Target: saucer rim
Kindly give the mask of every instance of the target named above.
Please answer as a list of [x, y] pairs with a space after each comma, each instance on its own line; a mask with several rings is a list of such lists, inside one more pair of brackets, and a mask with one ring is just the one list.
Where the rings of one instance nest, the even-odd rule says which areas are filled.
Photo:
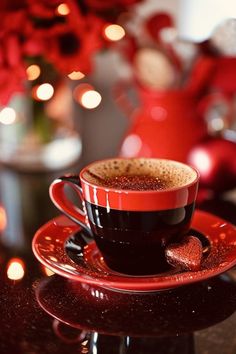
[[[94, 277], [89, 276], [86, 274], [72, 274], [66, 269], [61, 269], [50, 264], [50, 262], [41, 257], [40, 251], [38, 251], [37, 244], [38, 239], [49, 226], [61, 220], [65, 220], [72, 231], [67, 235], [65, 237], [63, 244], [64, 245], [70, 234], [80, 231], [81, 227], [77, 224], [76, 224], [64, 215], [59, 215], [41, 226], [35, 234], [32, 241], [32, 249], [35, 256], [41, 264], [48, 268], [55, 273], [72, 280], [78, 281], [83, 283], [94, 284], [110, 289], [132, 292], [146, 292], [164, 290], [173, 288], [208, 279], [212, 277], [223, 273], [236, 265], [236, 258], [230, 262], [224, 262], [216, 267], [210, 269], [206, 269], [194, 272], [185, 272], [174, 275], [168, 277], [159, 275], [136, 277], [115, 274], [109, 275], [114, 278], [120, 276], [119, 280], [110, 280], [108, 275], [105, 279]], [[194, 224], [195, 219], [208, 218], [213, 218], [222, 224], [227, 225], [236, 233], [236, 227], [229, 222], [211, 213], [196, 209], [194, 215], [192, 224]], [[69, 257], [64, 246], [63, 247], [63, 251], [66, 257]], [[202, 232], [201, 228], [194, 227], [197, 231]], [[210, 235], [204, 234], [209, 240], [211, 243]], [[67, 227], [66, 226], [59, 226], [61, 227]], [[122, 281], [120, 281], [121, 277], [122, 277]], [[157, 282], [162, 279], [162, 281]]]

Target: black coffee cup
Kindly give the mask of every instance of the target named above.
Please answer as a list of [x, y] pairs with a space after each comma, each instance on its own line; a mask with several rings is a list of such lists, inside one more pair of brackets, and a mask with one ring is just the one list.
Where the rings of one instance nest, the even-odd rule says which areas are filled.
[[[169, 268], [165, 258], [165, 247], [170, 243], [181, 241], [189, 229], [194, 208], [198, 185], [199, 175], [197, 171], [188, 165], [171, 160], [142, 158], [136, 159], [121, 159], [117, 158], [95, 162], [83, 169], [79, 176], [64, 176], [55, 180], [50, 187], [50, 195], [53, 202], [59, 209], [93, 236], [106, 264], [115, 271], [127, 274], [138, 275], [161, 273]], [[84, 205], [83, 212], [67, 198], [64, 186], [69, 184], [77, 192]]]

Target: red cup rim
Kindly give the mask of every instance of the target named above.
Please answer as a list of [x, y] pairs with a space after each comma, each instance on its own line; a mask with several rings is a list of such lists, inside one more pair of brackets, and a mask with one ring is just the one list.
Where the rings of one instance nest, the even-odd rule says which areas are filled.
[[[199, 171], [194, 167], [188, 164], [183, 163], [175, 160], [159, 158], [147, 158], [143, 157], [135, 158], [127, 158], [113, 157], [115, 158], [111, 158], [99, 160], [93, 162], [84, 167], [79, 174], [79, 176], [82, 182], [87, 185], [97, 189], [109, 191], [114, 192], [127, 194], [127, 193], [136, 195], [137, 194], [153, 194], [163, 194], [169, 192], [176, 191], [191, 187], [199, 181], [200, 175]], [[138, 160], [140, 159], [155, 160], [172, 162], [189, 168], [195, 172], [196, 176], [194, 180], [181, 186], [177, 187], [155, 190], [143, 190], [139, 191], [126, 189], [120, 189], [103, 186], [92, 183], [83, 178], [83, 174], [92, 166], [101, 162], [108, 162], [114, 160]]]

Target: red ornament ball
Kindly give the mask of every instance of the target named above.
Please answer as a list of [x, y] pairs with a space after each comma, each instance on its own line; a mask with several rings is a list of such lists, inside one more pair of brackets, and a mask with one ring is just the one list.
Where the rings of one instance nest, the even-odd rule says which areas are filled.
[[213, 138], [196, 145], [190, 152], [188, 158], [188, 163], [197, 168], [200, 173], [200, 186], [206, 188], [210, 189], [217, 193], [223, 192], [232, 189], [236, 186], [236, 142], [229, 141], [221, 138]]

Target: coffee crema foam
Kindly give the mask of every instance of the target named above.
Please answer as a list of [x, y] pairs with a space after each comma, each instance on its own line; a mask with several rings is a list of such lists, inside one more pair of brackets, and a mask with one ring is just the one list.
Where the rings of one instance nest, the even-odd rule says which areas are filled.
[[[145, 176], [155, 178], [163, 182], [165, 187], [160, 189], [178, 188], [191, 183], [197, 178], [197, 172], [190, 167], [179, 162], [170, 160], [158, 159], [139, 158], [137, 159], [112, 159], [96, 162], [89, 166], [83, 173], [83, 178], [89, 183], [109, 188], [109, 180], [122, 176]], [[123, 190], [127, 188], [119, 188]]]

